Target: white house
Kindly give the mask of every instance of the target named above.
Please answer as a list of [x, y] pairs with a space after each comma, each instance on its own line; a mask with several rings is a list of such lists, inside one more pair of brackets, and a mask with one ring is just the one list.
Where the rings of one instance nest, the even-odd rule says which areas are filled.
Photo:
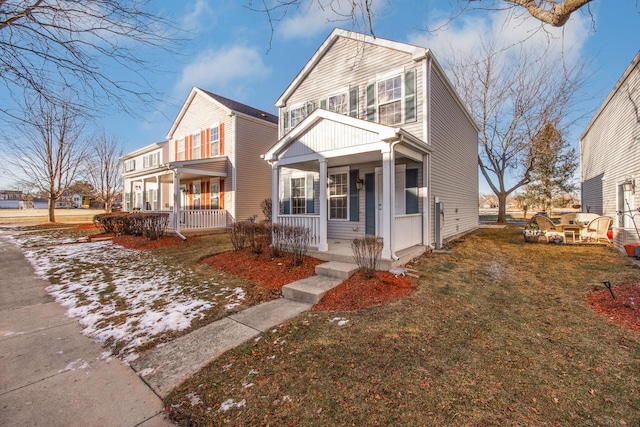
[[277, 116], [195, 87], [191, 91], [168, 133], [166, 141], [149, 145], [122, 157], [124, 189], [124, 210], [163, 211], [171, 214], [171, 227], [177, 231], [183, 230], [225, 228], [230, 222], [250, 219], [262, 219], [261, 202], [271, 196], [271, 169], [259, 156], [277, 141]]
[[582, 209], [589, 212], [614, 218], [614, 243], [620, 250], [625, 243], [636, 243], [640, 241], [635, 224], [640, 228], [640, 214], [637, 210], [640, 206], [637, 187], [640, 182], [640, 51], [633, 60], [602, 104], [580, 137]]
[[321, 253], [331, 251], [355, 236], [376, 235], [383, 238], [383, 266], [404, 263], [427, 248], [478, 228], [477, 126], [430, 50], [411, 45], [336, 29], [328, 37], [278, 99], [280, 121], [278, 142], [265, 153], [264, 157], [272, 166], [272, 198], [274, 202], [274, 222], [303, 225], [312, 230], [314, 247]]

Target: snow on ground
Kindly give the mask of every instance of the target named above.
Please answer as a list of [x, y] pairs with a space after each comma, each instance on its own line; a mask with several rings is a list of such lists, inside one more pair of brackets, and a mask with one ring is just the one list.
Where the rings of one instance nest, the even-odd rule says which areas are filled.
[[204, 282], [189, 270], [170, 271], [149, 252], [130, 250], [114, 245], [111, 241], [91, 242], [81, 242], [77, 236], [74, 240], [63, 233], [42, 232], [16, 235], [11, 237], [19, 246], [36, 271], [37, 275], [53, 283], [46, 289], [57, 301], [67, 309], [67, 315], [78, 320], [83, 327], [83, 333], [105, 346], [109, 352], [102, 354], [105, 358], [116, 356], [127, 362], [137, 359], [136, 349], [162, 334], [187, 329], [193, 320], [204, 317], [208, 309], [219, 303], [231, 308], [237, 305], [246, 295], [241, 288], [232, 289], [210, 280]]

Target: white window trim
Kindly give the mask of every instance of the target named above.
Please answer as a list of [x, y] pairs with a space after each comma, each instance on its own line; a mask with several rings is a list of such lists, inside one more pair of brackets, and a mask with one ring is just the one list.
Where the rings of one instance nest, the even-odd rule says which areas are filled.
[[[191, 134], [192, 138], [191, 157], [192, 160], [197, 160], [202, 159], [201, 151], [202, 145], [201, 129], [197, 131], [195, 131]], [[198, 137], [199, 144], [198, 147], [198, 157], [194, 156], [194, 151], [196, 147], [195, 142], [195, 138], [196, 134]]]
[[[186, 138], [184, 137], [180, 139], [178, 139], [178, 146], [176, 156], [177, 160], [180, 161], [185, 160], [186, 156], [185, 157], [186, 143]], [[180, 153], [182, 153], [182, 160], [180, 157]]]
[[[211, 125], [210, 124], [209, 131], [209, 141], [208, 139], [207, 143], [209, 146], [210, 153], [210, 157], [219, 156], [220, 154], [220, 128], [221, 122], [218, 122]], [[213, 150], [211, 150], [211, 138], [213, 134], [212, 130], [215, 128], [219, 129], [218, 130], [218, 139], [217, 146], [218, 144], [217, 154], [213, 155]]]
[[349, 222], [350, 218], [350, 181], [349, 183], [350, 175], [350, 166], [342, 166], [344, 167], [328, 168], [327, 173], [327, 182], [329, 182], [331, 175], [344, 174], [348, 175], [347, 176], [346, 209], [347, 207], [346, 218], [331, 218], [331, 213], [330, 198], [329, 191], [326, 192], [327, 202], [327, 220], [339, 222]]
[[[289, 188], [290, 196], [289, 194], [290, 206], [290, 215], [302, 215], [307, 214], [306, 200], [307, 198], [306, 189], [307, 181], [306, 183], [307, 177], [306, 173], [300, 172], [295, 172], [289, 176]], [[303, 189], [304, 189], [304, 213], [293, 213], [294, 209], [293, 202], [294, 199], [293, 194], [293, 186], [292, 179], [303, 179], [304, 181]]]

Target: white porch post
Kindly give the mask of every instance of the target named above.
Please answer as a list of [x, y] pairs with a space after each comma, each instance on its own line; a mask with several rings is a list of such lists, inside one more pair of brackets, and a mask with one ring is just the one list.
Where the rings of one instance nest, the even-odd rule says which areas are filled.
[[180, 222], [179, 220], [180, 208], [180, 174], [179, 169], [175, 169], [173, 176], [173, 186], [174, 190], [173, 199], [173, 211], [174, 215], [173, 222], [173, 227], [175, 231], [179, 232], [180, 230], [179, 226]]
[[163, 206], [162, 201], [161, 177], [162, 176], [158, 175], [157, 174], [156, 179], [156, 209], [154, 210], [161, 211]]
[[382, 179], [383, 183], [382, 196], [382, 229], [383, 247], [381, 257], [384, 259], [391, 259], [394, 254], [392, 237], [395, 212], [395, 204], [394, 183], [395, 179], [393, 146], [389, 145], [386, 151], [382, 151]]
[[425, 247], [431, 244], [430, 235], [430, 195], [429, 191], [430, 185], [430, 179], [429, 175], [430, 167], [430, 155], [426, 154], [423, 157], [423, 181], [419, 195], [422, 207], [423, 216], [422, 217], [423, 223], [422, 232], [423, 230], [422, 243]]
[[327, 222], [328, 218], [327, 199], [327, 168], [326, 159], [319, 160], [319, 206], [320, 214], [319, 231], [320, 237], [318, 248], [318, 252], [328, 251], [327, 234]]
[[279, 197], [279, 168], [277, 163], [272, 163], [272, 220], [272, 224], [276, 224], [278, 220], [279, 208], [280, 204]]
[[129, 182], [129, 212], [133, 212], [134, 206], [133, 207], [134, 199], [134, 182], [135, 181], [131, 180]]

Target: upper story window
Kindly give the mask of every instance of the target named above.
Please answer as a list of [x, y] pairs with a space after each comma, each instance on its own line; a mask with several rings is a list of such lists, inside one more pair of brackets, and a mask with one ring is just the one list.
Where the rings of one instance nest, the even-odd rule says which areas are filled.
[[177, 149], [177, 160], [180, 161], [185, 160], [185, 138], [178, 140]]
[[302, 106], [291, 110], [290, 115], [290, 120], [291, 128], [293, 128], [303, 120], [307, 115], [306, 106]]
[[217, 125], [210, 128], [210, 138], [209, 142], [210, 146], [210, 156], [218, 156], [220, 153], [220, 127], [221, 126]]
[[201, 157], [201, 149], [200, 132], [199, 132], [192, 134], [192, 158], [193, 160], [202, 158]]
[[155, 152], [144, 156], [143, 159], [143, 167], [145, 168], [149, 168], [154, 167], [159, 165], [160, 161], [160, 154], [159, 152]]
[[367, 103], [366, 116], [367, 120], [372, 121], [387, 125], [394, 125], [404, 123], [413, 122], [417, 120], [416, 109], [416, 70], [411, 70], [406, 72], [386, 77], [379, 80], [375, 83], [367, 86], [366, 95]]
[[127, 172], [135, 170], [135, 159], [131, 159], [131, 160], [126, 161], [124, 165], [125, 171], [126, 172]]
[[349, 110], [348, 109], [348, 100], [347, 93], [343, 93], [341, 94], [328, 97], [328, 110], [334, 112], [341, 114], [348, 114]]
[[286, 133], [288, 132], [296, 126], [309, 115], [314, 111], [316, 107], [314, 102], [306, 102], [306, 103], [296, 106], [288, 111], [284, 111], [282, 114], [283, 132]]

